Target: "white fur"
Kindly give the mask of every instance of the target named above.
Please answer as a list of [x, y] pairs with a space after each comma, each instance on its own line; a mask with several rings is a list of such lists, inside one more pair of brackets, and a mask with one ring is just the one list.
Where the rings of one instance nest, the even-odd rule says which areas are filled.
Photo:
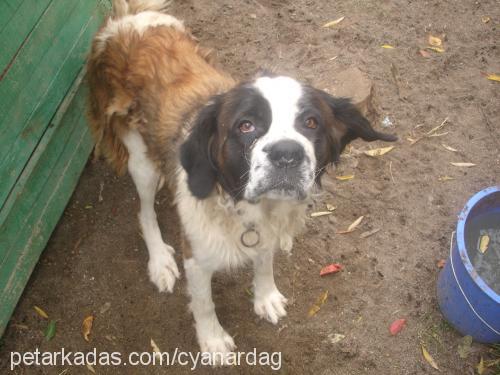
[[[177, 206], [183, 229], [191, 247], [192, 257], [184, 262], [191, 301], [190, 306], [194, 316], [198, 340], [202, 351], [213, 353], [218, 352], [227, 353], [234, 349], [234, 343], [231, 337], [222, 329], [216, 315], [211, 295], [210, 281], [214, 272], [238, 267], [253, 261], [255, 272], [254, 284], [255, 290], [254, 310], [257, 314], [275, 324], [286, 314], [285, 308], [286, 300], [276, 288], [272, 268], [273, 253], [279, 249], [290, 251], [293, 243], [293, 237], [304, 227], [306, 202], [262, 199], [258, 204], [251, 204], [246, 201], [241, 201], [235, 204], [231, 198], [224, 195], [214, 194], [203, 200], [196, 199], [188, 189], [186, 172], [180, 168], [177, 177]], [[241, 241], [241, 236], [251, 225], [259, 233], [260, 241], [255, 247], [249, 248], [244, 246]]]
[[100, 54], [104, 50], [107, 40], [116, 36], [121, 31], [134, 30], [141, 35], [150, 27], [163, 26], [173, 27], [180, 31], [185, 31], [184, 23], [173, 16], [154, 11], [145, 11], [137, 14], [130, 14], [120, 18], [115, 19], [113, 18], [108, 19], [106, 25], [96, 37], [97, 44], [96, 45], [97, 50]]
[[[258, 139], [253, 148], [251, 155], [251, 160], [249, 179], [245, 192], [245, 198], [252, 200], [255, 196], [258, 185], [271, 174], [273, 173], [273, 168], [267, 154], [264, 150], [265, 147], [281, 140], [293, 140], [299, 143], [304, 149], [306, 157], [301, 169], [303, 176], [303, 190], [307, 192], [314, 182], [314, 172], [316, 164], [314, 145], [303, 135], [298, 132], [295, 128], [295, 122], [299, 109], [299, 102], [303, 94], [301, 85], [295, 80], [291, 78], [282, 76], [276, 77], [261, 77], [256, 80], [254, 85], [268, 102], [270, 106], [272, 115], [272, 121], [269, 129], [265, 135]], [[271, 198], [284, 198], [282, 197], [275, 197], [272, 191], [266, 195]]]
[[149, 261], [148, 266], [150, 279], [158, 288], [162, 292], [166, 290], [172, 292], [176, 280], [179, 276], [178, 267], [173, 257], [174, 249], [163, 241], [157, 220], [156, 214], [154, 209], [155, 195], [160, 182], [160, 174], [156, 169], [154, 163], [147, 157], [147, 147], [138, 131], [131, 130], [121, 139], [129, 151], [128, 169], [136, 186], [140, 199], [141, 207], [139, 215], [139, 219], [144, 238], [149, 252]]

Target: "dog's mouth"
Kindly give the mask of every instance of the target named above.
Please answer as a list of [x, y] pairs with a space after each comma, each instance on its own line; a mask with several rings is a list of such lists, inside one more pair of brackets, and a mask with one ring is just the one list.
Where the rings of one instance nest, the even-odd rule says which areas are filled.
[[303, 200], [307, 198], [310, 185], [305, 178], [299, 175], [290, 177], [285, 175], [275, 174], [270, 177], [262, 180], [261, 182], [257, 184], [256, 188], [246, 193], [246, 199], [252, 203], [256, 203], [262, 198], [277, 200]]

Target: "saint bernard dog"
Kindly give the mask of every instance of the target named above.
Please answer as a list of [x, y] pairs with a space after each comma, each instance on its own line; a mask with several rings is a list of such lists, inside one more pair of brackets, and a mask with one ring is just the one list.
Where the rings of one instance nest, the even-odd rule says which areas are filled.
[[347, 99], [335, 97], [289, 77], [263, 73], [249, 81], [239, 82], [223, 71], [211, 60], [210, 51], [200, 46], [181, 21], [164, 13], [164, 0], [115, 0], [112, 13], [95, 37], [87, 64], [89, 89], [89, 120], [96, 147], [120, 174], [127, 170], [135, 183], [140, 200], [139, 222], [149, 253], [149, 277], [159, 290], [171, 292], [180, 274], [174, 256], [174, 249], [163, 240], [154, 209], [155, 195], [165, 181], [175, 195], [176, 204], [182, 225], [184, 267], [198, 341], [202, 352], [229, 354], [235, 347], [233, 339], [219, 323], [212, 298], [211, 281], [214, 272], [232, 269], [252, 262], [254, 270], [254, 310], [257, 315], [275, 324], [286, 315], [286, 299], [276, 287], [273, 275], [273, 254], [279, 249], [290, 252], [294, 238], [304, 225], [308, 200], [318, 186], [326, 166], [337, 162], [345, 146], [353, 139], [395, 141], [397, 137], [376, 131]]

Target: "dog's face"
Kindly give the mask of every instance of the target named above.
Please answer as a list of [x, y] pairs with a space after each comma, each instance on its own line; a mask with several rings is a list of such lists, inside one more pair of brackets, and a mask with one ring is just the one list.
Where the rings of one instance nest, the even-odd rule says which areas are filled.
[[188, 185], [193, 195], [201, 199], [208, 196], [217, 182], [236, 200], [244, 199], [256, 203], [260, 198], [281, 199], [304, 199], [319, 180], [326, 166], [339, 160], [340, 153], [350, 141], [359, 137], [367, 141], [381, 140], [394, 141], [396, 137], [375, 131], [368, 122], [351, 104], [347, 99], [333, 97], [324, 92], [302, 84], [291, 78], [280, 76], [262, 76], [251, 82], [242, 84], [229, 91], [214, 98], [199, 114], [191, 133], [181, 148], [181, 163], [188, 175]]

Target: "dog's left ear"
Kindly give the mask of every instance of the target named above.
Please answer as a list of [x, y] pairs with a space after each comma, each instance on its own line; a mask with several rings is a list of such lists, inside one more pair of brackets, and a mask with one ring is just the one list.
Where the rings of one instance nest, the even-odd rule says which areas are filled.
[[188, 185], [189, 189], [194, 196], [200, 199], [206, 198], [212, 191], [216, 182], [217, 176], [217, 172], [211, 158], [212, 158], [210, 147], [213, 142], [213, 138], [216, 134], [219, 103], [219, 98], [216, 97], [200, 111], [196, 120], [186, 141], [181, 145], [180, 152], [180, 160], [182, 167], [186, 170], [188, 177]]
[[329, 126], [335, 150], [333, 152], [333, 161], [337, 162], [341, 153], [348, 144], [355, 139], [360, 138], [368, 142], [379, 140], [390, 142], [398, 140], [397, 136], [376, 131], [370, 123], [352, 103], [350, 99], [346, 98], [337, 98], [330, 95], [323, 91], [318, 90], [323, 100], [326, 102], [333, 117], [330, 117], [330, 123], [326, 125]]

